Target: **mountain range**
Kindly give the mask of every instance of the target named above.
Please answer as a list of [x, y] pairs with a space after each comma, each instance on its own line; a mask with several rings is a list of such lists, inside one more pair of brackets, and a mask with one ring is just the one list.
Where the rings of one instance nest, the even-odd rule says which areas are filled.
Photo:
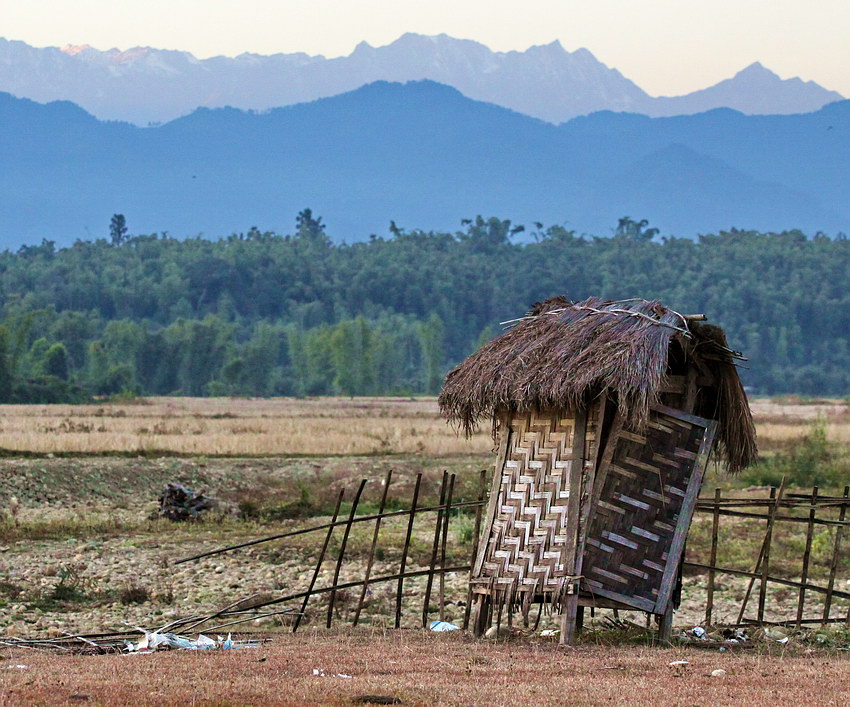
[[379, 80], [402, 82], [427, 79], [454, 87], [469, 98], [505, 107], [555, 124], [600, 110], [639, 113], [654, 117], [696, 113], [724, 106], [749, 114], [788, 114], [814, 111], [843, 97], [812, 82], [793, 78], [784, 80], [757, 62], [730, 78], [703, 90], [676, 97], [653, 97], [615, 69], [606, 66], [585, 48], [567, 52], [558, 42], [521, 51], [495, 52], [475, 41], [408, 33], [386, 46], [373, 47], [363, 41], [347, 56], [329, 59], [300, 53], [267, 55], [244, 54], [231, 58], [221, 56], [200, 60], [186, 52], [137, 47], [124, 51], [116, 49], [102, 51], [86, 46], [36, 48], [20, 41], [0, 40], [0, 91], [39, 101], [70, 100], [101, 119], [126, 121], [141, 125], [164, 122], [191, 113], [196, 107], [233, 107], [261, 110], [300, 103], [344, 93]]
[[391, 218], [402, 227], [455, 230], [462, 218], [495, 215], [522, 223], [559, 223], [580, 232], [609, 236], [619, 217], [646, 218], [664, 234], [687, 236], [733, 227], [767, 230], [850, 231], [850, 101], [835, 102], [809, 114], [750, 116], [725, 108], [688, 116], [660, 118], [601, 111], [557, 126], [495, 105], [468, 99], [456, 89], [429, 81], [404, 83], [377, 82], [334, 97], [258, 113], [229, 108], [199, 110], [159, 127], [143, 128], [120, 122], [102, 122], [68, 101], [43, 104], [0, 93], [0, 246], [11, 248], [49, 238], [66, 245], [77, 238], [105, 237], [112, 213], [124, 213], [132, 234], [168, 231], [176, 236], [219, 236], [256, 226], [289, 233], [295, 213], [307, 206], [323, 217], [333, 238], [350, 242], [385, 233]]

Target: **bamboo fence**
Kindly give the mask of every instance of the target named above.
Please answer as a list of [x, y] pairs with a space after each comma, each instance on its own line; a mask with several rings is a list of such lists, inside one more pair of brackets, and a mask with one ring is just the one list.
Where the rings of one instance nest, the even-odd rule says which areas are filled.
[[[436, 504], [422, 505], [422, 474], [417, 475], [408, 509], [385, 511], [392, 471], [384, 479], [377, 513], [357, 515], [368, 481], [362, 479], [353, 495], [350, 511], [341, 519], [340, 512], [346, 493], [341, 489], [331, 521], [210, 551], [179, 560], [177, 564], [299, 535], [324, 532], [324, 539], [307, 589], [249, 605], [251, 610], [229, 622], [205, 630], [238, 624], [258, 617], [289, 613], [295, 617], [291, 630], [297, 631], [312, 599], [327, 596], [326, 627], [332, 626], [337, 593], [354, 588], [360, 591], [351, 624], [359, 624], [369, 586], [385, 583], [395, 583], [393, 627], [401, 628], [405, 581], [425, 577], [425, 590], [422, 598], [421, 625], [427, 628], [432, 619], [432, 602], [436, 593], [437, 617], [445, 619], [447, 573], [469, 572], [477, 554], [483, 513], [487, 503], [487, 473], [480, 471], [477, 500], [456, 502], [454, 496], [456, 475], [443, 472]], [[837, 588], [844, 536], [850, 524], [846, 514], [850, 501], [850, 485], [841, 496], [820, 495], [817, 486], [809, 493], [787, 493], [784, 483], [764, 497], [724, 496], [720, 489], [697, 501], [695, 521], [699, 515], [711, 517], [711, 540], [706, 558], [689, 553], [682, 570], [706, 575], [705, 625], [713, 625], [719, 575], [748, 578], [749, 582], [734, 625], [778, 625], [797, 626], [845, 622], [850, 627], [850, 601], [843, 617], [836, 610], [835, 599], [850, 600], [850, 593]], [[763, 525], [763, 540], [750, 570], [718, 565], [722, 517]], [[798, 576], [784, 576], [771, 566], [771, 551], [776, 534], [788, 523], [806, 524], [805, 547]], [[373, 576], [373, 566], [380, 547], [382, 527], [388, 519], [406, 519], [406, 529], [397, 572]], [[375, 524], [362, 579], [340, 581], [352, 527], [366, 522]], [[474, 528], [467, 563], [447, 562], [450, 521], [459, 511], [474, 513]], [[771, 585], [797, 589], [796, 608], [791, 619], [778, 621], [765, 619], [767, 598]], [[812, 549], [816, 527], [830, 528], [831, 546], [827, 583], [811, 582]], [[418, 530], [431, 538], [427, 568], [409, 569], [411, 541]], [[330, 584], [316, 586], [336, 534], [341, 533], [333, 563], [333, 579]], [[198, 618], [193, 627], [233, 614], [238, 602], [211, 616]], [[818, 616], [806, 616], [807, 605], [813, 595], [824, 597]], [[462, 629], [470, 627], [470, 590], [458, 603], [465, 601]], [[300, 601], [300, 610], [276, 611], [268, 607]], [[755, 616], [747, 613], [755, 603]]]

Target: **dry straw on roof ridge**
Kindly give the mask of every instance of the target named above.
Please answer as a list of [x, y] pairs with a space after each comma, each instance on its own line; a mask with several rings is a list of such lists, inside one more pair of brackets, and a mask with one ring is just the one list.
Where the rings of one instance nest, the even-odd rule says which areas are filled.
[[[646, 420], [651, 406], [656, 403], [666, 374], [670, 341], [673, 336], [693, 338], [685, 318], [658, 302], [638, 299], [611, 302], [594, 297], [574, 304], [563, 298], [554, 298], [536, 306], [510, 329], [481, 348], [448, 374], [439, 402], [445, 416], [469, 435], [477, 424], [498, 410], [570, 409], [603, 390], [616, 394], [620, 410], [631, 424], [640, 425]], [[724, 416], [731, 415], [737, 424], [744, 417], [751, 422], [745, 396], [732, 361], [734, 354], [727, 349], [721, 334], [709, 336], [708, 331], [696, 341], [726, 365], [715, 365], [721, 377], [719, 412], [722, 427], [726, 427]], [[739, 468], [754, 459], [754, 433], [748, 428], [739, 434], [730, 428], [720, 433], [732, 467]]]

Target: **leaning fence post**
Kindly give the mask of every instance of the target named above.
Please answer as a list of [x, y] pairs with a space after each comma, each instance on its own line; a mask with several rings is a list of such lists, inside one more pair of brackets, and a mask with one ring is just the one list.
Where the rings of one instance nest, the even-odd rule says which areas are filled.
[[423, 628], [427, 628], [430, 598], [433, 584], [434, 572], [437, 559], [443, 516], [443, 507], [445, 503], [446, 494], [448, 479], [448, 472], [444, 470], [441, 484], [438, 509], [431, 557], [430, 561], [422, 612], [422, 622]]
[[[765, 553], [770, 543], [772, 531], [773, 523], [784, 495], [785, 485], [785, 478], [783, 475], [778, 492], [772, 487], [770, 494], [770, 498], [773, 502], [767, 520], [767, 525], [765, 538], [762, 544], [754, 570], [744, 597], [736, 623], [741, 624], [755, 581], [756, 575], [761, 571]], [[766, 581], [765, 573], [762, 573], [762, 587]], [[760, 607], [763, 611], [763, 605], [760, 601]]]
[[481, 470], [479, 476], [479, 485], [478, 504], [476, 508], [473, 539], [470, 561], [470, 581], [468, 585], [466, 606], [465, 607], [463, 623], [463, 630], [468, 630], [472, 601], [473, 597], [471, 580], [477, 556], [483, 505], [486, 494], [486, 480], [487, 470]]
[[442, 530], [442, 542], [440, 562], [439, 591], [439, 617], [441, 621], [445, 621], [445, 579], [446, 553], [448, 538], [448, 528], [450, 520], [450, 512], [456, 475], [452, 474], [450, 477]]
[[710, 626], [712, 622], [713, 605], [715, 584], [715, 569], [717, 562], [717, 550], [718, 544], [721, 495], [721, 488], [715, 488], [712, 524], [712, 535], [708, 579], [705, 621], [706, 626]]
[[332, 625], [333, 611], [336, 598], [336, 588], [350, 532], [360, 498], [368, 479], [362, 479], [354, 498], [344, 532], [338, 555], [332, 582], [332, 588], [329, 599], [326, 625], [329, 629]]
[[422, 478], [422, 474], [418, 473], [416, 479], [414, 490], [412, 498], [406, 535], [401, 557], [396, 599], [395, 628], [400, 628], [401, 620], [401, 606], [403, 594], [403, 590], [404, 576], [409, 549], [415, 517]]
[[353, 620], [353, 626], [357, 626], [364, 603], [369, 583], [378, 538], [382, 519], [381, 515], [384, 511], [389, 488], [392, 477], [392, 470], [388, 470], [378, 511], [378, 515], [367, 561], [367, 565], [363, 585]]
[[799, 592], [796, 622], [797, 629], [801, 628], [804, 611], [806, 588], [814, 529], [816, 513], [816, 505], [819, 489], [815, 485], [812, 490], [811, 501], [811, 506], [808, 519], [806, 541], [802, 564], [801, 585]]
[[[840, 553], [840, 548], [844, 529], [842, 525], [836, 528], [834, 547], [830, 568], [830, 572], [822, 619], [825, 624], [829, 618], [835, 579]], [[839, 517], [839, 522], [844, 522], [846, 517], [847, 500], [850, 495], [850, 486], [845, 486], [843, 495], [844, 501], [840, 506]]]
[[315, 569], [308, 588], [303, 600], [301, 608], [293, 626], [292, 633], [296, 632], [304, 615], [310, 597], [321, 568], [327, 548], [333, 533], [344, 494], [345, 490], [343, 487], [339, 493], [332, 519], [323, 543]]

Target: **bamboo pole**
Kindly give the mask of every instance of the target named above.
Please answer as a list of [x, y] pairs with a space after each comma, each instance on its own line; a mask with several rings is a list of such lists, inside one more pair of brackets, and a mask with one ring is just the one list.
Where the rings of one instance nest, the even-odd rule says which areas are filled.
[[366, 596], [372, 569], [374, 557], [382, 519], [380, 515], [384, 510], [388, 493], [392, 478], [392, 470], [389, 470], [385, 479], [381, 498], [379, 506], [379, 511], [367, 561], [366, 571], [363, 585], [353, 620], [353, 626], [357, 626]]
[[427, 629], [428, 616], [430, 599], [433, 585], [434, 571], [436, 563], [439, 546], [441, 526], [443, 517], [443, 513], [442, 506], [444, 505], [448, 482], [448, 472], [444, 470], [440, 489], [439, 506], [442, 508], [437, 513], [436, 523], [431, 556], [422, 612], [422, 626]]
[[453, 493], [456, 475], [452, 473], [449, 480], [449, 487], [446, 502], [446, 508], [444, 512], [444, 519], [443, 523], [440, 562], [441, 571], [439, 575], [439, 617], [441, 621], [445, 621], [445, 572], [442, 571], [446, 563], [446, 553], [448, 537], [448, 531]]
[[719, 505], [721, 498], [721, 489], [716, 487], [714, 498], [715, 503], [713, 511], [712, 528], [712, 535], [710, 557], [710, 563], [711, 568], [708, 574], [707, 598], [706, 602], [705, 621], [706, 626], [710, 626], [712, 622], [715, 582], [715, 569], [717, 558], [717, 553], [719, 533]]
[[[286, 532], [209, 551], [175, 561], [171, 564], [177, 565], [234, 550], [241, 549], [276, 540], [297, 536], [315, 531], [324, 530], [334, 526], [344, 526], [348, 522], [343, 520]], [[407, 516], [410, 510], [399, 510], [376, 514], [364, 515], [354, 519], [353, 523], [358, 523], [372, 521], [378, 518], [386, 519], [394, 517]], [[469, 501], [453, 504], [454, 509], [475, 507], [480, 503], [476, 501]], [[416, 512], [424, 512], [441, 510], [443, 506], [420, 507]]]
[[303, 601], [297, 618], [293, 626], [292, 633], [296, 632], [304, 615], [306, 608], [317, 578], [320, 572], [326, 551], [335, 527], [335, 522], [338, 516], [340, 507], [343, 499], [345, 490], [342, 488], [339, 493], [331, 524], [324, 540], [316, 566], [307, 591], [303, 596]]
[[[476, 510], [473, 534], [473, 540], [470, 560], [470, 564], [474, 565], [477, 555], [482, 516], [482, 508], [486, 494], [486, 470], [479, 471], [479, 489], [478, 498], [479, 504]], [[473, 598], [472, 585], [472, 572], [470, 572], [470, 581], [468, 585], [466, 605], [464, 611], [463, 630], [468, 630]]]
[[[761, 578], [761, 573], [722, 567], [716, 567], [715, 570], [718, 574], [727, 574], [755, 579]], [[768, 581], [774, 583], [798, 589], [802, 586], [801, 582], [774, 576], [769, 576]], [[808, 583], [805, 586], [807, 591], [827, 594], [828, 588], [822, 586]], [[686, 562], [685, 567], [693, 569], [705, 571], [711, 569], [708, 565], [692, 562]], [[850, 592], [846, 592], [838, 590], [833, 590], [833, 597], [850, 599]], [[743, 620], [736, 622], [741, 624]]]
[[808, 577], [809, 566], [815, 521], [815, 517], [817, 509], [816, 503], [819, 489], [815, 485], [812, 490], [811, 501], [811, 508], [809, 513], [805, 548], [802, 563], [801, 585], [798, 598], [797, 619], [797, 628], [800, 628], [802, 623], [805, 603], [806, 584]]
[[[829, 619], [830, 612], [838, 563], [840, 555], [840, 551], [844, 528], [839, 526], [836, 531], [833, 553], [830, 566], [830, 573], [828, 583], [828, 587], [823, 614], [823, 620]], [[840, 506], [839, 517], [839, 521], [844, 521], [846, 516], [846, 510], [847, 506], [846, 501]], [[845, 486], [843, 496], [846, 500], [850, 495], [850, 486]]]
[[409, 513], [409, 518], [407, 530], [400, 563], [400, 570], [398, 580], [396, 599], [395, 619], [394, 628], [400, 628], [401, 620], [401, 606], [403, 594], [403, 586], [407, 559], [411, 540], [414, 521], [417, 510], [417, 504], [421, 485], [422, 473], [417, 474], [417, 475]]
[[[332, 584], [335, 587], [338, 582], [346, 548], [353, 520], [356, 514], [356, 510], [364, 488], [368, 479], [362, 479], [354, 498], [352, 504], [338, 554]], [[327, 628], [331, 628], [336, 597], [336, 590], [332, 589], [330, 596], [328, 606], [326, 624]]]
[[[256, 605], [257, 609], [285, 602], [326, 593], [363, 586], [363, 579], [339, 583], [335, 585], [295, 593], [267, 601]], [[398, 573], [371, 578], [370, 584], [374, 584], [418, 577], [428, 576], [430, 569], [408, 571], [403, 574]], [[445, 568], [444, 572], [461, 572], [470, 570], [469, 565], [459, 565]]]
[[773, 529], [775, 521], [775, 514], [768, 522], [764, 544], [761, 565], [761, 578], [759, 588], [759, 593], [757, 615], [757, 621], [761, 623], [764, 619], [764, 614], [769, 573], [770, 555], [772, 541]]
[[[772, 526], [784, 493], [785, 487], [785, 478], [783, 475], [778, 492], [775, 488], [772, 488], [770, 497], [773, 502], [770, 513], [767, 518], [767, 523], [766, 534], [759, 553], [755, 568], [744, 597], [738, 617], [737, 623], [741, 624], [749, 598], [757, 576], [761, 569], [765, 551], [770, 542], [770, 536], [772, 532]], [[762, 581], [765, 581], [763, 574]]]

